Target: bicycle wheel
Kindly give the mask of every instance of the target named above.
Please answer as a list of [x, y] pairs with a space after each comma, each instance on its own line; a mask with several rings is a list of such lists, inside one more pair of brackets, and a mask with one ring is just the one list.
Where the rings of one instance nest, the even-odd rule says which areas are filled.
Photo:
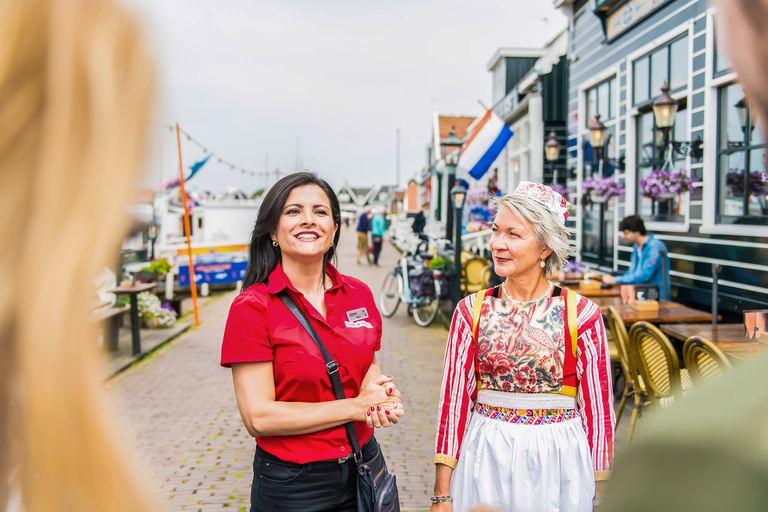
[[381, 290], [379, 300], [379, 305], [381, 313], [386, 317], [391, 317], [396, 311], [401, 300], [400, 291], [401, 286], [400, 275], [398, 272], [393, 271], [386, 277]]
[[439, 307], [439, 298], [441, 290], [441, 284], [438, 279], [434, 279], [428, 295], [420, 298], [414, 305], [413, 310], [413, 316], [416, 322], [419, 326], [426, 327], [433, 321], [437, 314]]

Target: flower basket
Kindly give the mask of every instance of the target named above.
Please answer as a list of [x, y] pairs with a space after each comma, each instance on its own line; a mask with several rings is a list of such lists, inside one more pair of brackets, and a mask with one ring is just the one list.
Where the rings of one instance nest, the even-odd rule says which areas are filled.
[[615, 180], [611, 178], [604, 178], [600, 179], [592, 178], [588, 178], [582, 183], [583, 192], [586, 199], [585, 203], [604, 203], [613, 197], [623, 197], [624, 193], [624, 187]]
[[[768, 173], [764, 173], [757, 171], [752, 171], [749, 176], [749, 182], [748, 184], [751, 195], [764, 196], [768, 191]], [[744, 170], [736, 171], [726, 173], [726, 185], [733, 196], [744, 196]]]
[[639, 180], [640, 190], [643, 196], [656, 200], [665, 201], [673, 198], [684, 192], [689, 192], [695, 189], [692, 180], [685, 169], [681, 169], [676, 171], [653, 170], [649, 176]]

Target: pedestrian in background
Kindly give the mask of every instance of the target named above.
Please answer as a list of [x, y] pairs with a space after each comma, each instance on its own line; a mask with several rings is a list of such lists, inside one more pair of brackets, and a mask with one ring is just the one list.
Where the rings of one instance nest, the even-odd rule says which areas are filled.
[[103, 268], [112, 265], [131, 218], [125, 213], [139, 178], [154, 88], [154, 66], [133, 17], [115, 2], [104, 0], [4, 0], [0, 5], [0, 179], [2, 222], [0, 226], [0, 465], [0, 509], [31, 512], [108, 511], [121, 512], [159, 510], [148, 498], [148, 484], [131, 468], [131, 440], [122, 438], [103, 396], [103, 362], [95, 325], [91, 320], [92, 280]]
[[570, 250], [566, 225], [570, 204], [551, 188], [537, 183], [521, 182], [513, 194], [499, 198], [489, 245], [497, 273], [507, 279], [498, 287], [468, 296], [459, 303], [454, 314], [446, 348], [436, 434], [436, 474], [432, 512], [466, 512], [481, 504], [505, 510], [584, 512], [592, 511], [596, 492], [598, 500], [612, 462], [615, 420], [606, 334], [600, 310], [592, 301], [549, 283], [546, 276], [566, 259]]
[[429, 240], [424, 233], [424, 230], [426, 225], [426, 221], [429, 210], [429, 203], [424, 203], [419, 211], [414, 218], [413, 222], [412, 227], [413, 232], [419, 236], [420, 240], [428, 242]]
[[[270, 189], [261, 205], [251, 239], [249, 260], [242, 292], [232, 303], [223, 339], [221, 365], [231, 367], [238, 406], [247, 431], [257, 439], [250, 511], [357, 511], [357, 466], [344, 424], [351, 422], [366, 461], [379, 453], [380, 448], [373, 435], [373, 428], [397, 423], [404, 410], [392, 376], [383, 376], [374, 353], [381, 348], [382, 322], [370, 288], [360, 280], [340, 274], [331, 263], [339, 240], [340, 210], [337, 197], [327, 182], [306, 171], [287, 175]], [[317, 345], [278, 295], [284, 291], [297, 304], [337, 364], [347, 400], [336, 400], [325, 362]]]
[[356, 260], [357, 264], [360, 264], [360, 259], [362, 254], [365, 254], [366, 260], [370, 265], [371, 261], [369, 251], [369, 244], [368, 233], [370, 230], [370, 220], [371, 208], [370, 206], [366, 206], [365, 210], [358, 216], [356, 228], [358, 237], [358, 251]]
[[386, 232], [386, 222], [383, 214], [385, 212], [384, 207], [376, 210], [372, 219], [371, 227], [372, 243], [374, 247], [373, 258], [374, 265], [378, 266], [378, 262], [384, 237]]

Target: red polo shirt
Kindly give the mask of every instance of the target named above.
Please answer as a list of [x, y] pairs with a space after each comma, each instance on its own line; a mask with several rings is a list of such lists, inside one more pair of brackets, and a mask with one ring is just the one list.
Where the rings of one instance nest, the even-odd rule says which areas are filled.
[[[317, 311], [292, 285], [279, 264], [268, 278], [269, 285], [261, 284], [253, 285], [236, 297], [230, 309], [222, 345], [221, 365], [227, 367], [238, 362], [273, 361], [276, 401], [313, 402], [333, 401], [335, 398], [321, 353], [310, 336], [276, 294], [286, 288], [291, 296], [320, 336], [332, 357], [340, 365], [339, 373], [347, 398], [356, 397], [373, 360], [374, 352], [379, 350], [382, 331], [382, 322], [371, 291], [362, 281], [339, 273], [331, 264], [326, 270], [334, 285], [324, 293], [328, 316], [324, 319]], [[260, 437], [257, 442], [262, 449], [286, 461], [301, 463], [343, 457], [352, 451], [343, 424], [333, 428], [305, 435]], [[364, 422], [356, 422], [355, 426], [361, 447], [374, 433]]]

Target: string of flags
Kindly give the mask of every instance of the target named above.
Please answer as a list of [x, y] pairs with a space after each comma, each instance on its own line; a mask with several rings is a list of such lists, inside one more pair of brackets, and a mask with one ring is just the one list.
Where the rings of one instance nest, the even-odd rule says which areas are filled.
[[[179, 131], [181, 135], [201, 149], [202, 149], [206, 157], [205, 161], [213, 161], [228, 167], [233, 171], [238, 171], [242, 174], [248, 174], [252, 176], [264, 176], [271, 173], [253, 171], [237, 165], [227, 160], [211, 150], [205, 145], [183, 129], [179, 127]], [[175, 133], [177, 127], [165, 125], [168, 126], [171, 132]]]

